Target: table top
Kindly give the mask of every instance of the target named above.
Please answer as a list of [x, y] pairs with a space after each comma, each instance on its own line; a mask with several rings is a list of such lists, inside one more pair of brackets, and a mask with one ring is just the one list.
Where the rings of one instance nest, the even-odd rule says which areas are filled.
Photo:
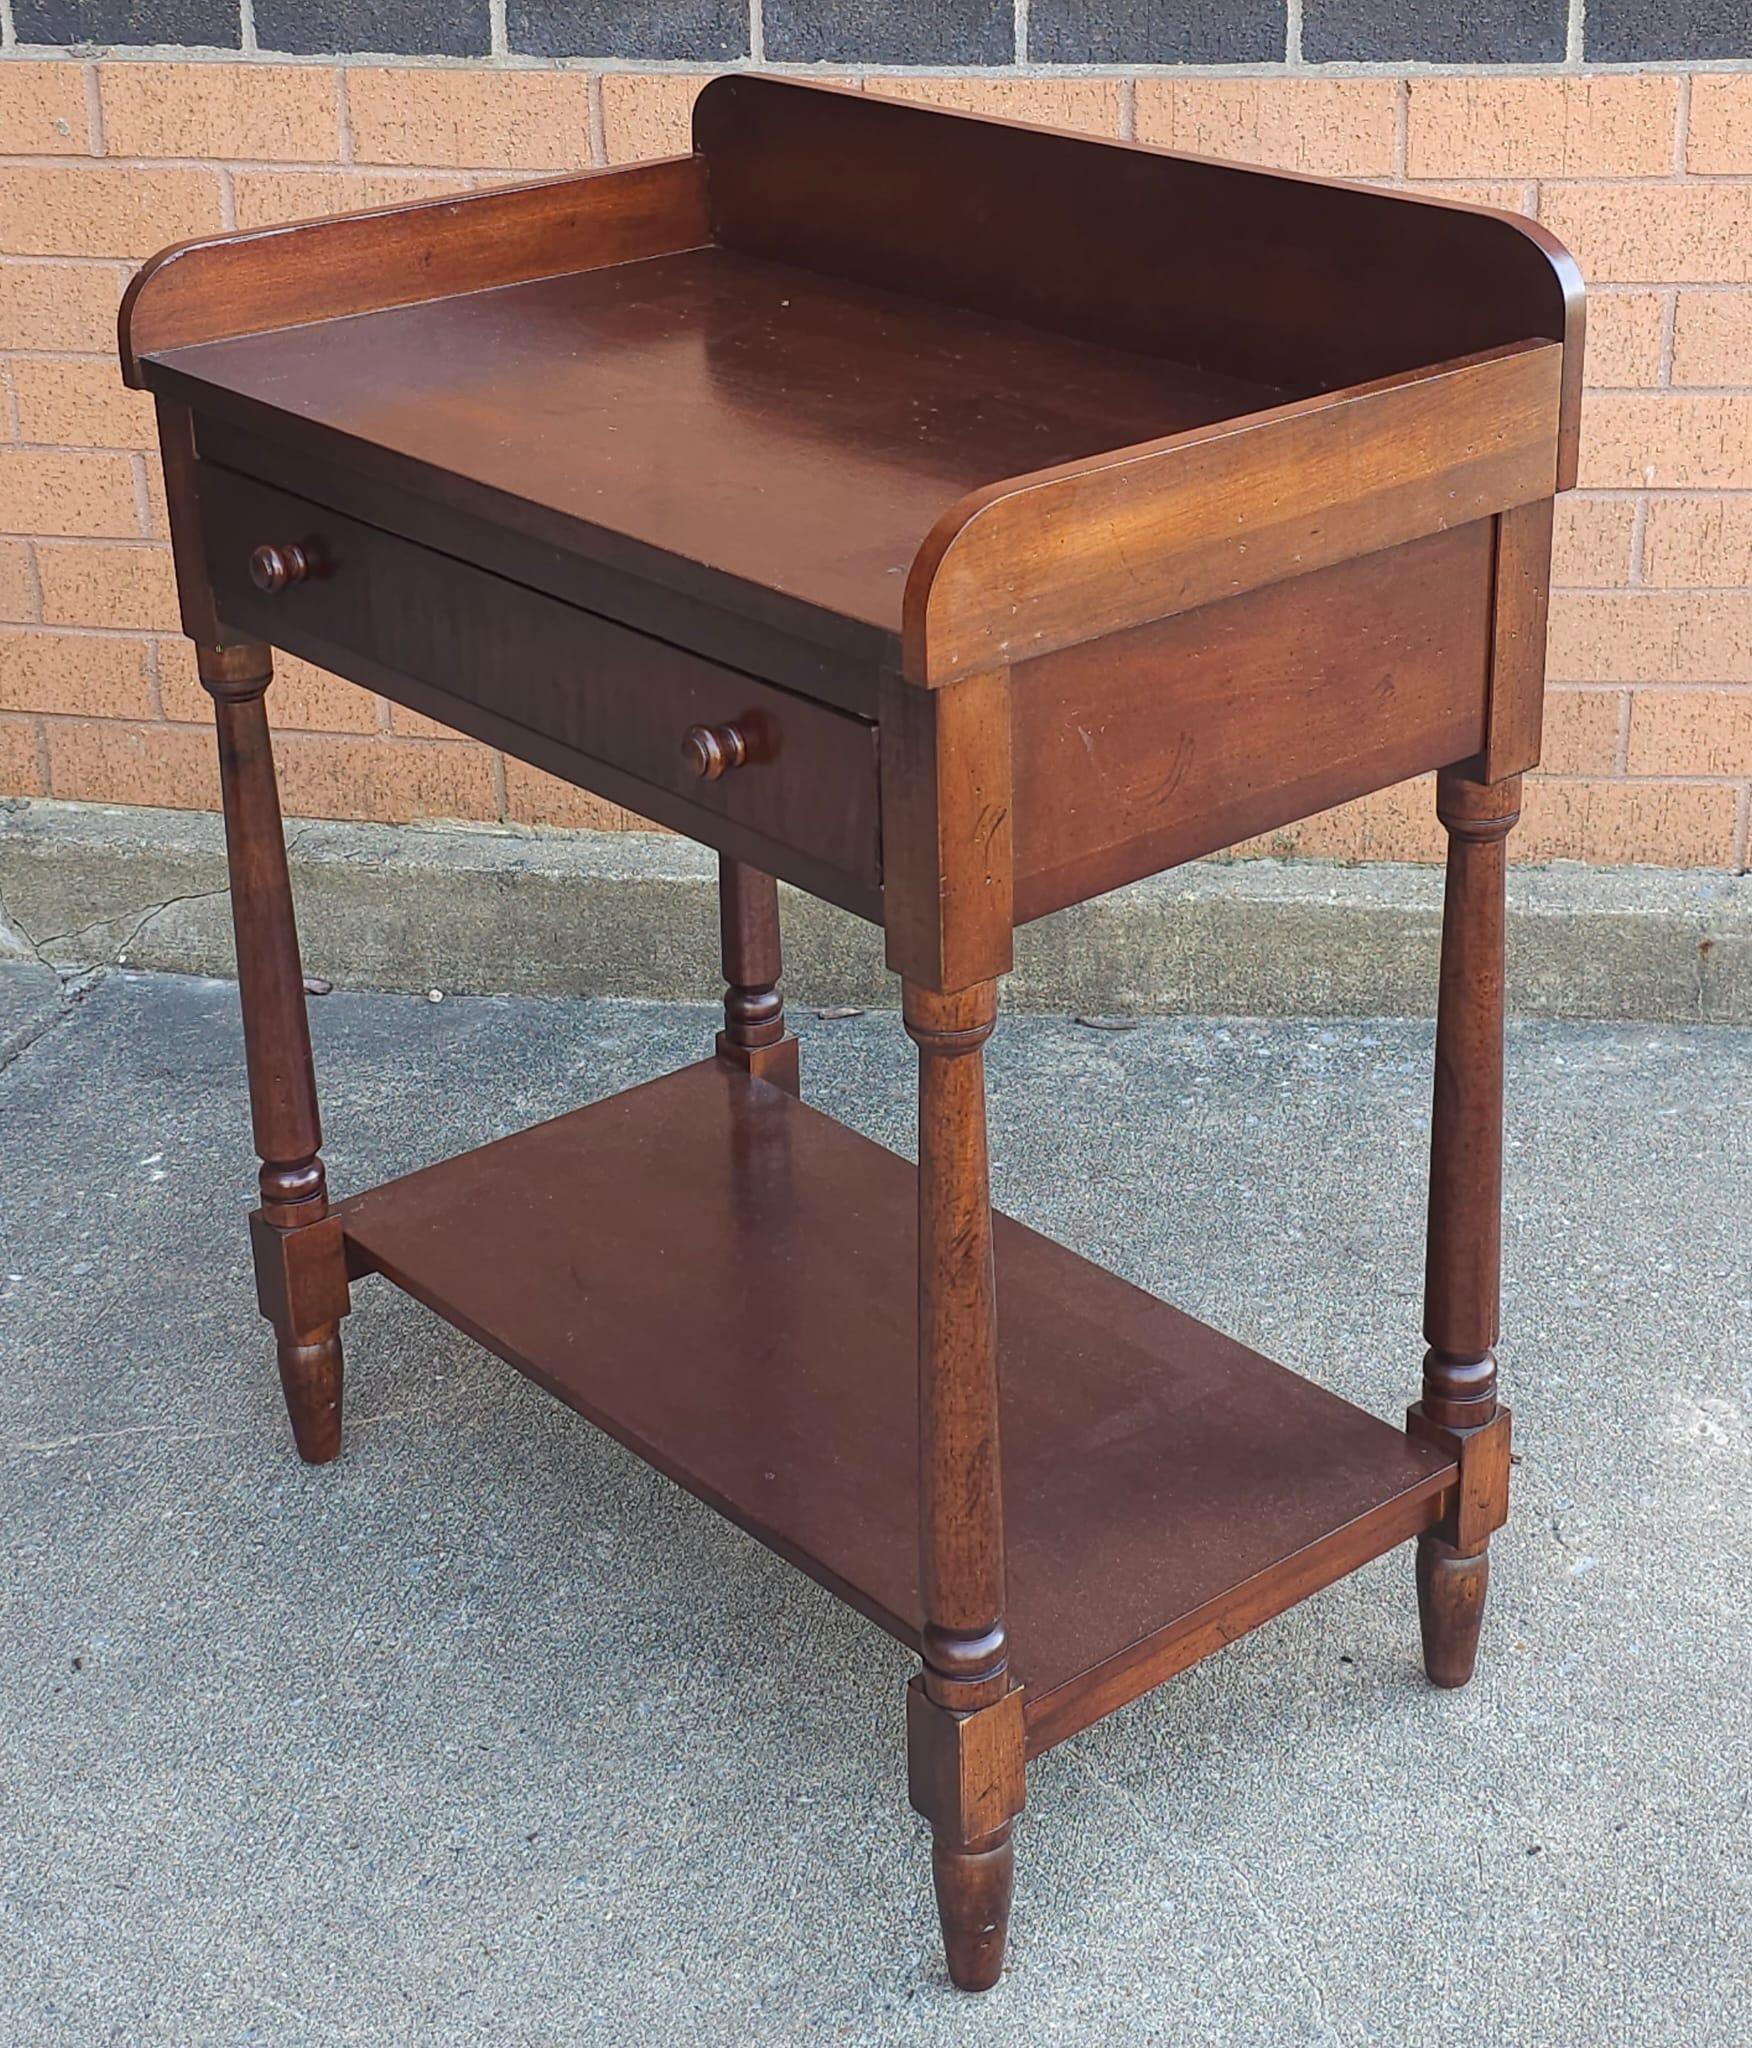
[[906, 574], [933, 524], [973, 488], [1272, 406], [1297, 394], [713, 246], [665, 256], [167, 351], [158, 360], [260, 424], [265, 410], [339, 433], [574, 521], [886, 631], [899, 631]]

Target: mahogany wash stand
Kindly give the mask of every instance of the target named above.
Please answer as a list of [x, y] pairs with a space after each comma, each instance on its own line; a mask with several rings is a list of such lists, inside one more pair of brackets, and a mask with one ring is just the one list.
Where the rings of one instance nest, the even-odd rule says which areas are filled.
[[[1533, 224], [1479, 210], [961, 116], [807, 84], [736, 74], [704, 89], [686, 157], [173, 248], [141, 273], [121, 314], [125, 374], [156, 394], [185, 629], [215, 702], [261, 1203], [251, 1219], [258, 1282], [301, 1455], [327, 1461], [340, 1448], [341, 1324], [354, 1280], [382, 1273], [921, 1653], [906, 1705], [911, 1800], [933, 1827], [935, 1888], [954, 1982], [984, 1989], [1000, 1974], [1026, 1761], [1388, 1548], [1414, 1537], [1426, 1668], [1440, 1686], [1472, 1673], [1492, 1534], [1506, 1516], [1509, 1415], [1497, 1402], [1505, 840], [1539, 744], [1553, 493], [1574, 482], [1583, 296], [1569, 256]], [[1450, 844], [1439, 992], [1422, 1395], [1402, 1430], [1368, 1415], [990, 1209], [982, 1057], [1017, 924], [1430, 769]], [[343, 1201], [328, 1196], [269, 728], [270, 646], [291, 651], [719, 851], [726, 1016], [714, 1059]], [[777, 876], [882, 926], [918, 1057], [918, 1169], [804, 1105], [781, 1003]]]

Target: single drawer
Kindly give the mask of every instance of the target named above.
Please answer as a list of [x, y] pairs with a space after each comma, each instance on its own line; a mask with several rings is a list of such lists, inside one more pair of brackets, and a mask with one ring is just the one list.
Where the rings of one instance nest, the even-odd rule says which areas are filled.
[[[198, 468], [198, 497], [207, 564], [221, 618], [232, 628], [307, 658], [727, 852], [756, 859], [866, 913], [881, 881], [876, 730], [874, 725], [248, 477], [206, 462]], [[845, 879], [840, 888], [821, 888], [822, 869]], [[803, 865], [775, 857], [782, 849], [803, 857]]]

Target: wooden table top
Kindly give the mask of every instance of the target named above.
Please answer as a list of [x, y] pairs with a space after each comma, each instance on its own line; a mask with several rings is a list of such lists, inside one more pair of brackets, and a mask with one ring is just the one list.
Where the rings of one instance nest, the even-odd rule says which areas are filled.
[[164, 352], [158, 362], [200, 388], [203, 402], [270, 429], [274, 413], [330, 430], [534, 506], [879, 629], [898, 632], [907, 572], [933, 523], [969, 489], [1260, 409], [1295, 394], [711, 246], [709, 248]]

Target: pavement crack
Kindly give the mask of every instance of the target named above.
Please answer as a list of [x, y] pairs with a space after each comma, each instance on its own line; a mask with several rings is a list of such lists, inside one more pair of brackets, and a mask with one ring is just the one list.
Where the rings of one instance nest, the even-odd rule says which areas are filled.
[[0, 1439], [0, 1456], [47, 1455], [93, 1443], [139, 1437], [160, 1437], [172, 1444], [191, 1443], [206, 1440], [260, 1434], [257, 1426], [188, 1430], [179, 1430], [168, 1424], [143, 1424], [46, 1439]]
[[37, 941], [19, 919], [0, 890], [0, 934], [17, 940], [22, 949], [39, 965], [55, 976], [57, 984], [57, 1007], [0, 1042], [0, 1073], [4, 1073], [35, 1045], [70, 1020], [86, 996], [106, 977], [104, 967], [62, 968], [42, 950], [51, 940]]
[[[205, 901], [229, 894], [228, 887], [219, 887], [175, 895], [150, 904], [141, 912], [116, 950], [116, 964], [121, 963], [152, 922], [170, 908], [183, 904]], [[45, 936], [38, 945], [38, 956], [47, 965], [54, 966], [39, 949], [43, 947], [70, 944], [90, 932], [113, 926], [117, 921], [115, 916], [97, 918], [68, 931]]]

